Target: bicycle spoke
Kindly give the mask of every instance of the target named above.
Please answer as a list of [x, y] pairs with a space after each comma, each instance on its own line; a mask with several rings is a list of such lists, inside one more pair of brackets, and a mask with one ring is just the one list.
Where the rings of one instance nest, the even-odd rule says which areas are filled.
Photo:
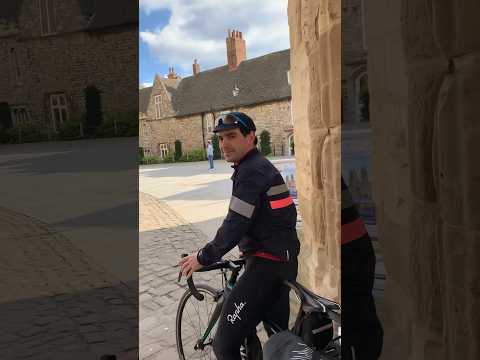
[[195, 325], [189, 313], [186, 308], [186, 306], [184, 310], [188, 316], [189, 319], [189, 323], [192, 329], [197, 330], [199, 329], [195, 326]]
[[214, 360], [216, 359], [212, 348], [211, 341], [212, 335], [215, 333], [216, 323], [210, 331], [209, 335], [205, 340], [205, 348], [202, 350], [195, 350], [194, 347], [197, 341], [204, 336], [211, 316], [216, 305], [213, 294], [205, 291], [200, 291], [205, 297], [203, 305], [193, 297], [188, 298], [183, 308], [181, 333], [180, 337], [185, 359], [189, 360], [197, 359]]

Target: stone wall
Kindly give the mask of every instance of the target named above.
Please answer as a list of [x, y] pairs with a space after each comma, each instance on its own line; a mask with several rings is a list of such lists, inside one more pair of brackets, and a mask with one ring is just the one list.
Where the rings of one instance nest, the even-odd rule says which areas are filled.
[[300, 257], [300, 280], [319, 294], [340, 301], [340, 156], [341, 74], [340, 69], [341, 57], [341, 24], [340, 1], [316, 0], [290, 0], [288, 5], [291, 51], [292, 102], [293, 107], [297, 187], [300, 211], [303, 220], [301, 241], [302, 247]]
[[[152, 91], [152, 99], [150, 102], [148, 111], [149, 119], [145, 123], [144, 128], [150, 126], [152, 132], [150, 149], [153, 153], [157, 154], [156, 146], [160, 143], [166, 143], [173, 144], [176, 139], [182, 140], [182, 150], [187, 151], [204, 148], [204, 144], [213, 136], [213, 132], [207, 130], [207, 118], [212, 116], [212, 114], [201, 114], [178, 118], [168, 117], [164, 119], [154, 120], [154, 107], [153, 102], [154, 91]], [[234, 108], [224, 111], [241, 111], [251, 116], [255, 123], [257, 128], [257, 136], [264, 130], [269, 131], [271, 136], [272, 150], [277, 155], [287, 154], [288, 136], [292, 134], [293, 130], [291, 118], [290, 100], [266, 103], [247, 107]], [[147, 145], [149, 136], [151, 136], [140, 131], [140, 143]], [[216, 112], [214, 114], [216, 120], [224, 112]], [[204, 117], [203, 122], [203, 133], [202, 130], [202, 116]], [[165, 96], [166, 92], [161, 95]]]
[[[11, 105], [26, 105], [32, 121], [43, 121], [50, 125], [49, 94], [61, 92], [66, 94], [69, 116], [74, 118], [85, 111], [85, 101], [84, 90], [86, 86], [95, 85], [101, 92], [102, 107], [104, 112], [129, 111], [138, 111], [138, 82], [137, 78], [138, 66], [136, 54], [138, 50], [137, 26], [126, 26], [89, 32], [60, 33], [45, 37], [33, 36], [38, 14], [32, 13], [33, 18], [29, 16], [28, 8], [22, 13], [20, 30], [15, 36], [2, 39], [0, 58], [0, 79], [3, 85], [0, 91], [0, 102], [6, 101]], [[10, 54], [12, 47], [17, 54], [21, 74], [19, 82], [15, 80]], [[34, 37], [24, 37], [26, 32]]]
[[184, 153], [188, 151], [202, 149], [204, 148], [202, 136], [202, 123], [200, 115], [196, 115], [179, 118], [168, 118], [157, 120], [146, 120], [150, 127], [152, 134], [150, 148], [152, 153], [158, 155], [158, 144], [164, 143], [169, 144], [170, 151], [174, 151], [174, 143], [176, 140], [180, 140], [182, 144], [182, 152]]
[[152, 122], [147, 120], [144, 118], [140, 119], [139, 120], [139, 147], [143, 148], [145, 153], [153, 153], [154, 146], [153, 139]]

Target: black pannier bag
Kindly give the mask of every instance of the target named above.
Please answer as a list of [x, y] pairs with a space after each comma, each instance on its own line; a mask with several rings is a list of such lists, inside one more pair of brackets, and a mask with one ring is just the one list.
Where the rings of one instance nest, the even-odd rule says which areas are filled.
[[310, 347], [299, 337], [295, 335], [289, 330], [285, 330], [271, 336], [265, 344], [263, 348], [263, 360], [321, 360], [321, 354]]
[[316, 350], [322, 350], [330, 343], [333, 338], [334, 334], [333, 321], [326, 316], [326, 314], [319, 312], [314, 312], [310, 313], [304, 313], [297, 317], [297, 320], [293, 329], [293, 333], [299, 334], [303, 341], [310, 347]]

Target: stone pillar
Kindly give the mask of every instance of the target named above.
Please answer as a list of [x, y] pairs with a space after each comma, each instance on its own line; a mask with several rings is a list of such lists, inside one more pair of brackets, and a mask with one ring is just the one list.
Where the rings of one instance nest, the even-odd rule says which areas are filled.
[[387, 276], [384, 305], [380, 307], [385, 331], [384, 359], [480, 359], [480, 321], [479, 263], [477, 258], [480, 247], [480, 190], [478, 186], [480, 171], [478, 164], [480, 125], [480, 37], [480, 24], [475, 19], [480, 10], [480, 3], [473, 1], [374, 0], [366, 2], [370, 111], [374, 140], [373, 155], [374, 185], [378, 230]]
[[288, 11], [290, 32], [291, 58], [292, 105], [293, 111], [297, 186], [300, 210], [303, 221], [301, 236], [302, 247], [300, 257], [300, 280], [315, 291], [326, 297], [339, 301], [340, 297], [340, 150], [341, 44], [341, 23], [340, 0], [289, 0]]

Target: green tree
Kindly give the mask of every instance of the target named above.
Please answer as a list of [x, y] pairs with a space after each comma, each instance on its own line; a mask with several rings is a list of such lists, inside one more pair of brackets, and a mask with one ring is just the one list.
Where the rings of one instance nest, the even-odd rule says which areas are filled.
[[270, 154], [272, 152], [271, 145], [271, 139], [270, 134], [267, 130], [263, 130], [260, 134], [260, 150], [262, 154], [266, 156]]
[[4, 102], [0, 103], [0, 131], [5, 131], [12, 128], [13, 124], [12, 122], [10, 108], [8, 103]]
[[212, 140], [213, 152], [214, 159], [220, 159], [221, 157], [221, 153], [219, 145], [219, 139], [218, 135], [214, 134], [211, 139]]
[[174, 157], [175, 161], [178, 161], [182, 156], [182, 144], [180, 140], [176, 140], [175, 143], [175, 148]]
[[94, 134], [96, 129], [102, 124], [103, 117], [100, 91], [94, 86], [89, 86], [84, 89], [85, 96], [86, 116], [86, 132], [89, 134]]

